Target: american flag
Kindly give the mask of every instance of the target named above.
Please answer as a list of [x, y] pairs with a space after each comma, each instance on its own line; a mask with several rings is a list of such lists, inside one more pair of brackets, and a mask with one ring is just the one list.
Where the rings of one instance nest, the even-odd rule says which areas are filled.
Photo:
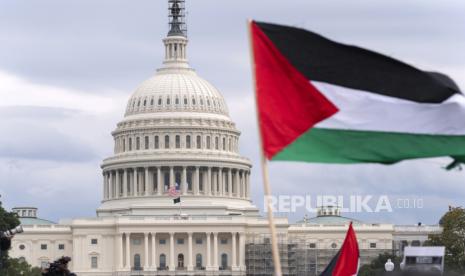
[[178, 197], [180, 194], [180, 187], [178, 183], [176, 183], [175, 186], [171, 186], [168, 191], [168, 194], [173, 197]]

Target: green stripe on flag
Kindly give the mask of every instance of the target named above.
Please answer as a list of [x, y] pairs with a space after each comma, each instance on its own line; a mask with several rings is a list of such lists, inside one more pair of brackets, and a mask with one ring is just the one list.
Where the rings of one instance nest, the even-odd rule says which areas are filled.
[[272, 160], [317, 162], [324, 163], [376, 163], [391, 164], [405, 159], [424, 158], [446, 156], [465, 156], [465, 136], [435, 135], [366, 131], [359, 131], [334, 129], [312, 128], [276, 155]]

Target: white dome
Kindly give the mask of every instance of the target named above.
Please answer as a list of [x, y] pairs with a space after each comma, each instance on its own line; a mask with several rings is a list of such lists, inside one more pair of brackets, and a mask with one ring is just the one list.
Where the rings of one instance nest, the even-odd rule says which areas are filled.
[[158, 71], [157, 74], [145, 81], [138, 87], [129, 100], [126, 110], [126, 116], [144, 113], [171, 112], [194, 112], [220, 114], [228, 117], [228, 110], [224, 99], [217, 89], [207, 81], [201, 78], [191, 69], [178, 68], [180, 69], [163, 69]]

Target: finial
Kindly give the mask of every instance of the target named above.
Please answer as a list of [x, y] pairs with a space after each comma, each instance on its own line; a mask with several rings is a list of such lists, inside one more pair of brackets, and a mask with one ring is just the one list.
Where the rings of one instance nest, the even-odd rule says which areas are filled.
[[186, 37], [185, 13], [185, 0], [168, 0], [169, 6], [169, 23], [170, 29], [168, 33], [168, 36], [182, 36]]

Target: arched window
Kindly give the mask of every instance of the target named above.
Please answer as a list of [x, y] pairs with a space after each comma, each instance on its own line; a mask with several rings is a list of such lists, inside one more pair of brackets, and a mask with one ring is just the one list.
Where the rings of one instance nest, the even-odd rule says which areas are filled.
[[188, 103], [187, 98], [184, 98], [184, 105], [187, 105]]
[[202, 269], [202, 256], [201, 254], [197, 254], [196, 257], [196, 268], [200, 269], [201, 267]]
[[135, 254], [134, 257], [134, 270], [141, 270], [141, 259], [139, 254]]
[[181, 136], [177, 135], [175, 137], [175, 144], [176, 148], [180, 148], [180, 137]]
[[176, 97], [175, 102], [176, 105], [180, 104], [179, 103], [179, 98]]
[[207, 105], [210, 106], [210, 101], [211, 100], [207, 99]]
[[125, 138], [123, 138], [122, 143], [123, 152], [127, 151], [126, 150], [126, 142]]
[[150, 105], [151, 104], [152, 107], [154, 104], [154, 99], [152, 97], [151, 101]]
[[188, 135], [186, 137], [186, 148], [189, 149], [191, 148], [191, 137], [192, 136]]
[[137, 105], [139, 107], [141, 102], [140, 101], [139, 99]]
[[159, 98], [158, 101], [158, 105], [162, 105], [162, 98]]
[[182, 254], [178, 254], [178, 268], [184, 268], [184, 255]]
[[222, 140], [222, 146], [223, 150], [226, 150], [226, 140], [224, 137]]
[[170, 145], [170, 142], [169, 135], [165, 135], [165, 146], [164, 144], [165, 149], [169, 149]]
[[162, 267], [162, 269], [166, 268], [166, 256], [165, 254], [161, 254], [159, 257], [159, 265], [161, 269]]
[[154, 145], [155, 149], [158, 149], [159, 147], [159, 136], [155, 136], [154, 139]]
[[232, 151], [232, 147], [231, 138], [228, 139], [229, 151]]
[[132, 149], [132, 138], [129, 138], [129, 141], [128, 146], [130, 152]]
[[196, 143], [197, 149], [201, 149], [201, 145], [202, 147], [201, 142], [201, 137], [199, 134], [196, 138]]
[[145, 136], [144, 147], [146, 150], [149, 149], [149, 136]]
[[215, 137], [215, 149], [218, 150], [219, 148], [219, 138], [217, 137]]
[[225, 269], [228, 267], [228, 255], [225, 253], [224, 252], [221, 256], [221, 266], [224, 270]]
[[196, 105], [196, 102], [194, 96], [192, 99], [192, 105]]
[[203, 105], [203, 100], [204, 99], [200, 98], [200, 105]]
[[166, 104], [169, 105], [170, 105], [170, 99], [171, 98], [167, 97]]
[[136, 150], [139, 150], [140, 148], [140, 137], [136, 137]]
[[207, 136], [206, 142], [207, 146], [206, 144], [207, 149], [211, 149], [211, 140], [210, 136]]
[[145, 107], [147, 102], [148, 101], [144, 100], [143, 105]]

